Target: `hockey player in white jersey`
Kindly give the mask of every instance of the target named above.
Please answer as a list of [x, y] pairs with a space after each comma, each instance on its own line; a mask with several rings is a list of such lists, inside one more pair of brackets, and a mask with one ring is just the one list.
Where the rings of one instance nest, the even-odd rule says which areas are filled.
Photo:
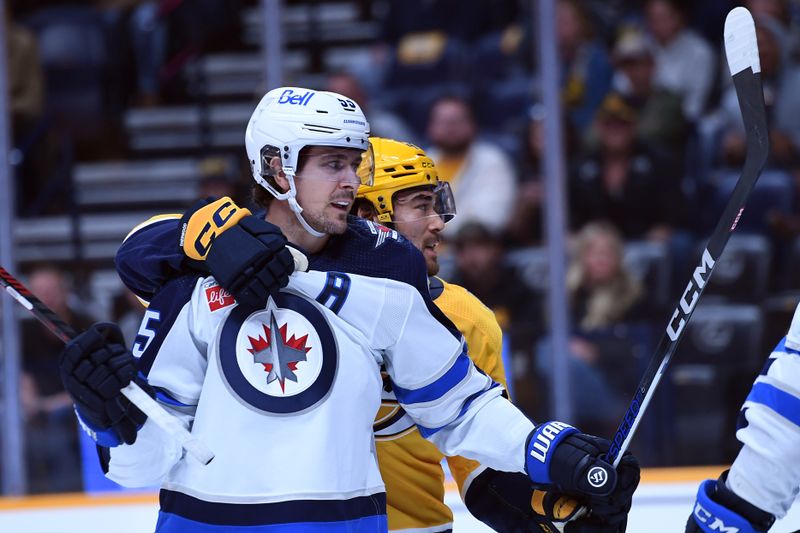
[[[96, 326], [67, 347], [61, 360], [62, 373], [82, 420], [95, 434], [108, 463], [109, 476], [124, 484], [162, 483], [162, 508], [157, 531], [317, 531], [380, 531], [386, 528], [382, 486], [371, 450], [373, 418], [380, 398], [379, 361], [385, 362], [400, 402], [424, 434], [446, 453], [465, 455], [500, 470], [527, 472], [535, 483], [576, 495], [593, 513], [608, 508], [626, 512], [639, 475], [635, 462], [624, 462], [619, 475], [601, 459], [609, 444], [557, 422], [534, 426], [501, 396], [500, 387], [473, 367], [455, 330], [429, 300], [424, 259], [411, 244], [389, 239], [397, 282], [336, 273], [298, 273], [287, 289], [272, 297], [266, 307], [233, 299], [210, 278], [182, 277], [159, 289], [153, 298], [133, 351], [141, 356], [140, 368], [163, 403], [182, 413], [189, 427], [213, 448], [218, 457], [205, 468], [180, 454], [149, 421], [135, 434], [142, 417], [120, 399], [119, 388], [131, 379], [129, 362], [112, 329]], [[265, 96], [248, 126], [248, 154], [262, 185], [281, 201], [270, 206], [266, 220], [277, 223], [293, 243], [305, 246], [315, 268], [338, 264], [358, 270], [371, 262], [372, 245], [365, 226], [349, 226], [346, 217], [360, 180], [355, 174], [367, 146], [367, 125], [356, 105], [339, 95], [283, 87]], [[222, 236], [242, 242], [237, 251], [246, 252], [253, 237], [263, 243], [270, 232], [253, 217], [239, 218], [239, 233], [228, 231]], [[199, 254], [213, 241], [203, 227], [193, 243]], [[214, 212], [213, 223], [221, 227], [238, 213]], [[282, 277], [271, 262], [268, 271], [273, 281]]]
[[711, 532], [764, 533], [770, 529], [775, 520], [785, 516], [800, 491], [800, 305], [798, 305], [788, 332], [771, 353], [755, 382], [741, 409], [736, 436], [743, 445], [732, 465], [718, 480], [708, 480], [702, 483], [686, 528], [687, 533]]

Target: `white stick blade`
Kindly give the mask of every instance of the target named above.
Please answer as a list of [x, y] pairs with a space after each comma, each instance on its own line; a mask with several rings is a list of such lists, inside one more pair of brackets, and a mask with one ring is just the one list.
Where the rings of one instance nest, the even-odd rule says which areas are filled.
[[754, 21], [749, 11], [743, 7], [735, 7], [727, 16], [724, 27], [724, 38], [725, 50], [730, 70], [732, 76], [750, 67], [753, 73], [760, 73], [760, 63]]
[[207, 465], [214, 458], [214, 454], [209, 450], [184, 427], [179, 420], [167, 412], [135, 383], [131, 382], [120, 391], [149, 418], [172, 437], [176, 439], [187, 452], [203, 464]]

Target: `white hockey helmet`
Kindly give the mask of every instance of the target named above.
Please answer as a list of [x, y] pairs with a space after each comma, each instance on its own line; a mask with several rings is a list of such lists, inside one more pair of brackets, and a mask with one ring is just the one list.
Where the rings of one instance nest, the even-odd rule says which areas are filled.
[[[279, 200], [286, 200], [305, 229], [314, 236], [325, 235], [311, 228], [301, 215], [302, 208], [296, 200], [295, 176], [300, 151], [307, 146], [328, 146], [359, 149], [365, 152], [358, 174], [362, 184], [371, 186], [374, 171], [371, 146], [369, 142], [369, 125], [360, 107], [352, 100], [336, 93], [293, 87], [281, 87], [269, 91], [258, 104], [249, 121], [245, 135], [246, 149], [254, 180]], [[267, 179], [272, 173], [269, 162], [277, 155], [281, 158], [283, 171], [289, 183], [289, 191], [281, 192]]]

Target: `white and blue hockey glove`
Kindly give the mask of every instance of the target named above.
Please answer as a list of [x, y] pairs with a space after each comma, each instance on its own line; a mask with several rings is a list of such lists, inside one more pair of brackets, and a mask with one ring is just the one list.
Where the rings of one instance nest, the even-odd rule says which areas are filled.
[[183, 215], [180, 227], [180, 247], [188, 259], [186, 264], [193, 268], [211, 273], [223, 288], [232, 294], [238, 303], [250, 306], [264, 306], [270, 294], [287, 285], [289, 277], [295, 269], [295, 264], [285, 236], [277, 226], [251, 214], [249, 210], [238, 206], [227, 196], [214, 201], [204, 200], [196, 203]]
[[713, 533], [721, 531], [736, 531], [740, 533], [766, 533], [774, 523], [775, 519], [773, 515], [758, 508], [736, 495], [726, 485], [727, 471], [720, 476], [719, 480], [705, 480], [698, 489], [697, 498], [685, 529], [685, 533]]
[[588, 525], [602, 525], [605, 531], [624, 531], [634, 492], [639, 483], [640, 471], [638, 461], [629, 453], [625, 453], [616, 471], [605, 459], [611, 444], [609, 440], [582, 433], [568, 424], [560, 422], [549, 422], [537, 426], [531, 434], [527, 446], [526, 471], [534, 485], [575, 497], [585, 505], [590, 513]]
[[61, 378], [66, 390], [73, 400], [77, 414], [83, 428], [100, 446], [111, 447], [124, 443], [131, 444], [135, 441], [138, 431], [148, 418], [120, 391], [133, 380], [150, 395], [154, 396], [153, 390], [139, 374], [135, 358], [125, 346], [124, 338], [118, 326], [110, 323], [97, 323], [67, 343], [59, 358], [59, 369]]

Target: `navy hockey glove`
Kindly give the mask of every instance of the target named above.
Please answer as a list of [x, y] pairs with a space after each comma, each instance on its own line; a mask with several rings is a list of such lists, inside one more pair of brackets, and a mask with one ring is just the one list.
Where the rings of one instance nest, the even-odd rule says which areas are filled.
[[613, 527], [620, 525], [623, 532], [631, 504], [632, 496], [639, 482], [639, 464], [631, 454], [625, 454], [617, 472], [604, 458], [611, 444], [608, 440], [581, 433], [576, 428], [561, 422], [550, 422], [536, 427], [529, 438], [527, 446], [526, 471], [535, 485], [575, 496], [585, 504], [591, 512], [592, 520], [598, 524]]
[[464, 503], [474, 517], [500, 533], [620, 533], [625, 531], [625, 524], [607, 524], [597, 518], [590, 515], [586, 503], [561, 493], [535, 489], [525, 474], [510, 472], [501, 472], [487, 468], [473, 480], [464, 496]]
[[693, 533], [727, 531], [737, 531], [741, 533], [764, 533], [768, 531], [775, 521], [775, 516], [756, 507], [738, 496], [727, 488], [725, 481], [727, 477], [727, 471], [720, 476], [719, 480], [706, 480], [699, 487], [696, 501], [686, 526], [685, 533]]
[[238, 303], [250, 306], [264, 306], [270, 294], [285, 286], [295, 267], [295, 263], [287, 245], [287, 240], [278, 227], [260, 218], [250, 215], [249, 210], [238, 208], [228, 197], [190, 210], [183, 216], [181, 245], [192, 266], [210, 272], [224, 289], [231, 293]]
[[94, 440], [101, 446], [110, 447], [124, 443], [131, 444], [135, 441], [138, 430], [148, 418], [120, 392], [133, 380], [148, 393], [155, 395], [145, 380], [138, 376], [136, 361], [131, 352], [126, 349], [121, 331], [114, 323], [98, 323], [68, 342], [59, 357], [59, 368], [62, 381], [73, 401], [81, 423]]

